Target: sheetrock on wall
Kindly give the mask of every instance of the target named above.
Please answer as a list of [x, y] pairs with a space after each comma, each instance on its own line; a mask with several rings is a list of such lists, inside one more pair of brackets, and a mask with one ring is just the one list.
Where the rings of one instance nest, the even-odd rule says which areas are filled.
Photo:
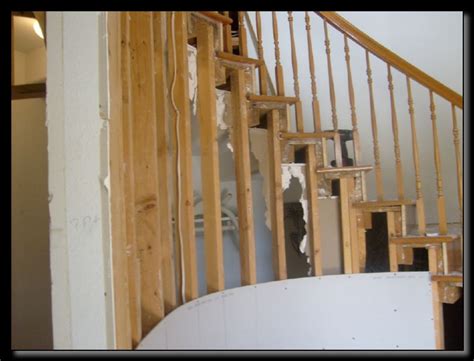
[[55, 349], [105, 349], [114, 347], [112, 305], [112, 284], [111, 280], [108, 199], [107, 189], [104, 182], [108, 174], [107, 133], [107, 122], [100, 118], [104, 105], [100, 101], [108, 97], [99, 95], [103, 88], [101, 70], [100, 48], [107, 49], [104, 42], [105, 30], [103, 12], [47, 12], [48, 45], [47, 68], [47, 108], [50, 215], [50, 243], [52, 290], [53, 336]]
[[265, 283], [218, 292], [196, 299], [174, 310], [147, 335], [138, 346], [138, 350], [185, 349], [352, 349], [384, 349], [388, 350], [419, 349], [435, 349], [435, 339], [430, 274], [426, 272], [404, 272], [400, 273], [380, 273], [311, 277]]

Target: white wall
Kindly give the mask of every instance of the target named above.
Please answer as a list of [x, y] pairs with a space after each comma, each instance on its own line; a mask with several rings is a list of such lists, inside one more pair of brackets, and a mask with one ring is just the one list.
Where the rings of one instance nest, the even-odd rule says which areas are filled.
[[[12, 225], [12, 259], [12, 316], [11, 320], [12, 334], [12, 349], [51, 349], [53, 345], [51, 311], [51, 282], [49, 256], [49, 225], [47, 173], [47, 133], [45, 125], [46, 115], [45, 100], [41, 98], [12, 100], [11, 136], [12, 148]], [[36, 67], [34, 59], [30, 59], [28, 54], [15, 50], [15, 81], [17, 85], [34, 81], [31, 70]], [[37, 76], [45, 78], [45, 69], [37, 69]]]
[[[462, 92], [462, 12], [342, 12], [341, 14], [375, 39], [430, 75], [449, 86], [455, 91]], [[372, 56], [371, 63], [379, 137], [385, 194], [387, 199], [396, 198], [395, 168], [386, 65]], [[432, 132], [429, 105], [429, 92], [413, 82], [418, 141], [420, 149], [422, 182], [428, 223], [437, 223], [436, 194]], [[455, 171], [455, 162], [451, 123], [451, 109], [447, 102], [435, 96], [443, 173], [444, 191], [446, 196], [448, 221], [459, 220]], [[362, 150], [363, 164], [374, 164], [367, 79], [364, 51], [356, 44], [350, 41], [352, 71]], [[411, 136], [407, 105], [406, 79], [399, 71], [392, 71], [393, 75], [400, 137], [401, 153], [405, 178], [405, 193], [407, 198], [415, 199], [415, 185], [411, 144]], [[316, 71], [316, 79], [321, 110], [323, 129], [332, 129], [327, 63], [324, 42], [324, 30], [322, 20], [315, 14], [311, 12], [311, 30]], [[336, 92], [336, 106], [340, 129], [351, 127], [343, 38], [340, 33], [329, 26], [329, 35], [331, 43], [331, 56]], [[304, 12], [294, 12], [294, 25], [301, 94], [304, 110], [305, 129], [312, 131], [311, 94]], [[286, 12], [278, 12], [281, 59], [284, 70], [286, 94], [290, 96], [294, 94], [288, 21]], [[270, 12], [262, 12], [263, 43], [266, 63], [274, 80], [274, 47]], [[367, 178], [368, 199], [375, 199], [374, 171]], [[462, 130], [462, 113], [457, 111], [458, 125]], [[256, 56], [254, 49], [250, 46], [250, 56]], [[255, 15], [251, 11], [250, 16], [254, 23]]]
[[48, 149], [49, 167], [51, 261], [54, 345], [58, 349], [101, 349], [114, 348], [112, 291], [108, 207], [109, 203], [105, 179], [108, 175], [107, 140], [107, 120], [101, 119], [100, 111], [105, 105], [98, 99], [106, 99], [106, 94], [101, 96], [98, 89], [103, 89], [102, 77], [107, 68], [101, 69], [99, 64], [103, 64], [99, 55], [105, 53], [105, 31], [103, 14], [96, 12], [48, 12], [47, 98]]

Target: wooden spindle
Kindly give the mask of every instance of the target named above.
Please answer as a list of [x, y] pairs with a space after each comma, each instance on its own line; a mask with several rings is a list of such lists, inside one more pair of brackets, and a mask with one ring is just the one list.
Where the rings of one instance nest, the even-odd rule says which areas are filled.
[[[436, 109], [433, 92], [434, 91], [429, 90], [430, 100], [430, 111], [431, 115], [433, 136], [435, 168], [436, 175], [437, 197], [438, 218], [439, 226], [439, 234], [447, 234], [447, 229], [446, 210], [445, 199], [443, 191], [442, 171], [440, 151], [439, 148], [439, 142], [436, 119], [437, 121]], [[442, 248], [443, 270], [446, 275], [448, 272], [448, 262], [447, 247], [446, 243], [442, 243]]]
[[325, 44], [327, 57], [327, 61], [329, 81], [330, 100], [331, 104], [332, 121], [334, 130], [338, 130], [338, 123], [336, 107], [336, 101], [334, 83], [332, 69], [331, 56], [330, 43], [327, 24], [326, 19], [324, 22]]
[[418, 230], [420, 235], [424, 235], [426, 230], [426, 226], [424, 204], [422, 189], [421, 184], [419, 153], [416, 131], [415, 118], [414, 107], [411, 88], [410, 78], [407, 75], [406, 79], [407, 83], [408, 99], [408, 107], [410, 118], [412, 138], [412, 151], [414, 164], [415, 174], [416, 198], [417, 221], [418, 225]]
[[[256, 11], [256, 19], [257, 41], [257, 52], [259, 60], [264, 61], [264, 56], [263, 41], [261, 25], [261, 16], [259, 11]], [[265, 65], [261, 65], [259, 68], [259, 79], [260, 95], [267, 95], [267, 74]]]
[[239, 43], [240, 55], [245, 56], [243, 57], [248, 57], [247, 38], [247, 31], [244, 20], [244, 12], [238, 12], [239, 30]]
[[[312, 107], [314, 130], [315, 132], [319, 132], [322, 130], [321, 125], [321, 120], [320, 107], [319, 100], [317, 94], [317, 88], [315, 74], [315, 69], [313, 51], [311, 32], [310, 16], [308, 12], [305, 12], [305, 18], [307, 38], [308, 55], [309, 61], [310, 74], [312, 97]], [[322, 151], [322, 166], [325, 167], [327, 166], [327, 161], [326, 140], [324, 137], [321, 141]], [[321, 162], [317, 159], [319, 167]]]
[[383, 184], [381, 168], [380, 153], [378, 141], [378, 136], [377, 125], [374, 100], [373, 89], [372, 71], [370, 65], [369, 53], [366, 49], [367, 76], [368, 86], [369, 87], [370, 105], [371, 120], [373, 140], [373, 146], [375, 165], [376, 191], [378, 200], [383, 200]]
[[294, 92], [295, 96], [299, 100], [295, 103], [296, 115], [296, 127], [299, 132], [304, 132], [304, 126], [302, 108], [302, 104], [300, 98], [300, 93], [298, 73], [298, 67], [296, 49], [294, 37], [293, 19], [292, 12], [288, 12], [288, 19], [290, 34], [291, 49], [292, 63], [293, 74], [294, 86]]
[[463, 176], [462, 171], [462, 164], [460, 146], [460, 141], [459, 130], [457, 124], [456, 112], [456, 108], [454, 104], [452, 104], [452, 111], [453, 133], [453, 138], [455, 150], [456, 162], [457, 183], [458, 193], [458, 201], [460, 212], [460, 218], [461, 224], [463, 217], [463, 187], [462, 180]]
[[308, 52], [310, 73], [312, 96], [312, 105], [314, 128], [314, 132], [321, 132], [321, 121], [320, 108], [319, 101], [317, 95], [317, 89], [315, 75], [315, 69], [312, 43], [310, 17], [307, 11], [305, 13], [305, 19], [307, 36]]
[[391, 72], [391, 67], [387, 62], [387, 74], [389, 94], [390, 95], [391, 113], [392, 127], [394, 143], [394, 149], [396, 169], [398, 199], [404, 199], [404, 193], [403, 172], [401, 159], [400, 152], [399, 137], [398, 128], [398, 123], [395, 102], [393, 80]]
[[275, 10], [272, 13], [272, 21], [273, 33], [275, 53], [275, 75], [276, 79], [277, 95], [281, 96], [285, 96], [284, 85], [283, 69], [280, 61], [280, 51], [279, 44], [278, 25], [277, 16]]
[[436, 119], [437, 121], [436, 110], [433, 93], [430, 89], [430, 110], [432, 123], [433, 137], [434, 151], [434, 155], [436, 178], [438, 205], [439, 227], [440, 234], [447, 234], [447, 226], [445, 204], [445, 199], [443, 191], [442, 169], [441, 164], [441, 158], [440, 154], [438, 133]]
[[[231, 25], [229, 24], [225, 24], [224, 27], [224, 51], [230, 53], [234, 52], [233, 51], [232, 46], [232, 40]], [[225, 11], [224, 14], [227, 17], [229, 17], [229, 11]]]
[[346, 64], [348, 80], [348, 88], [350, 104], [351, 116], [352, 129], [353, 133], [354, 157], [354, 164], [358, 165], [360, 161], [360, 142], [358, 128], [358, 123], [355, 102], [355, 97], [354, 93], [352, 76], [350, 58], [350, 49], [348, 43], [348, 39], [346, 35], [344, 35], [344, 47]]

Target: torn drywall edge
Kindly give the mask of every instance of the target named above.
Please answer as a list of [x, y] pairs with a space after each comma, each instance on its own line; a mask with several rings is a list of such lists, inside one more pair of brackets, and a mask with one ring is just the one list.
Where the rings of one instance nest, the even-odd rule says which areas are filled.
[[[224, 90], [216, 89], [216, 120], [218, 129], [220, 130], [229, 132], [228, 139], [226, 146], [233, 154], [232, 125], [231, 98], [230, 92]], [[198, 85], [197, 74], [197, 49], [194, 47], [188, 44], [187, 48], [188, 60], [188, 67], [189, 75], [188, 73], [189, 85], [189, 98], [192, 103], [192, 111], [193, 115], [197, 115], [197, 89]]]
[[259, 171], [263, 178], [263, 184], [262, 191], [265, 203], [265, 212], [264, 214], [265, 224], [271, 232], [271, 224], [269, 214], [270, 201], [269, 188], [269, 176], [268, 159], [267, 136], [267, 130], [260, 128], [249, 128], [250, 149], [257, 161]]
[[[310, 252], [307, 241], [308, 237], [308, 203], [307, 198], [306, 177], [305, 173], [306, 169], [306, 164], [302, 163], [289, 163], [285, 164], [282, 164], [282, 187], [283, 191], [289, 188], [290, 184], [291, 178], [295, 178], [299, 181], [301, 188], [301, 193], [299, 201], [303, 209], [303, 219], [305, 223], [304, 227], [305, 229], [305, 234], [300, 242], [299, 249], [301, 253], [305, 253], [307, 257], [307, 263], [311, 265], [310, 262]], [[311, 270], [310, 268], [309, 273], [310, 275]]]
[[194, 47], [188, 44], [187, 48], [188, 60], [188, 67], [189, 89], [189, 98], [192, 103], [192, 107], [193, 115], [196, 115], [197, 111], [197, 65], [196, 61], [197, 57], [197, 49]]

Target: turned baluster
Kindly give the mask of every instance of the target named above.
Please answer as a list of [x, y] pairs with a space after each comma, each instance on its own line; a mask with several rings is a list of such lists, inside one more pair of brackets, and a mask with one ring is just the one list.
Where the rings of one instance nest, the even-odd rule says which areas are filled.
[[411, 128], [412, 138], [412, 150], [415, 174], [416, 198], [417, 221], [418, 225], [418, 230], [420, 235], [424, 235], [426, 231], [426, 226], [424, 204], [423, 194], [421, 184], [420, 168], [419, 153], [416, 130], [415, 119], [414, 105], [412, 95], [410, 79], [407, 75], [406, 79], [407, 83], [408, 101], [408, 109], [410, 117]]
[[303, 119], [302, 114], [302, 106], [300, 98], [300, 94], [298, 74], [298, 67], [296, 49], [294, 38], [293, 19], [292, 12], [288, 12], [288, 20], [290, 33], [291, 51], [292, 63], [294, 86], [294, 92], [295, 96], [299, 100], [295, 103], [296, 113], [296, 125], [297, 131], [302, 132], [304, 131]]
[[[229, 24], [225, 24], [224, 27], [224, 51], [230, 53], [234, 52], [233, 51], [232, 46], [232, 40], [231, 25]], [[224, 14], [225, 16], [229, 17], [229, 11], [225, 11]]]
[[404, 199], [404, 193], [403, 172], [401, 159], [400, 152], [399, 137], [398, 128], [398, 123], [396, 110], [395, 103], [394, 91], [393, 80], [391, 72], [391, 67], [387, 62], [387, 74], [389, 94], [390, 95], [391, 113], [392, 127], [394, 143], [394, 149], [396, 168], [397, 187], [398, 195], [398, 199]]
[[331, 105], [332, 121], [334, 130], [337, 131], [338, 129], [338, 122], [336, 108], [336, 101], [334, 83], [332, 69], [331, 57], [330, 42], [328, 32], [327, 22], [325, 19], [324, 23], [325, 43], [327, 57], [327, 61], [329, 81], [330, 101]]
[[284, 85], [283, 70], [282, 66], [280, 62], [280, 50], [279, 45], [278, 24], [277, 19], [276, 12], [272, 11], [272, 19], [273, 33], [275, 53], [275, 72], [277, 91], [277, 95], [281, 96], [285, 96]]
[[360, 156], [360, 144], [357, 119], [357, 116], [355, 104], [355, 98], [353, 86], [350, 58], [350, 50], [348, 44], [348, 40], [346, 35], [344, 35], [344, 46], [346, 65], [347, 69], [348, 83], [348, 88], [350, 105], [351, 113], [351, 119], [353, 131], [354, 155], [354, 163], [355, 165], [359, 164]]
[[[256, 13], [256, 20], [257, 42], [257, 49], [258, 59], [264, 62], [264, 53], [262, 36], [261, 21], [261, 16], [259, 10]], [[267, 95], [267, 74], [266, 69], [264, 65], [260, 65], [259, 70], [259, 80], [260, 94]]]
[[[314, 131], [318, 132], [322, 131], [321, 124], [320, 104], [317, 95], [317, 90], [315, 74], [315, 69], [313, 51], [311, 32], [310, 16], [309, 16], [308, 12], [305, 12], [305, 18], [307, 37], [308, 51], [310, 74], [311, 83], [312, 99], [312, 109], [313, 115]], [[327, 165], [326, 138], [322, 139], [323, 166], [326, 167]]]
[[[442, 169], [438, 134], [436, 121], [437, 121], [436, 109], [433, 92], [430, 89], [429, 93], [430, 97], [430, 111], [431, 115], [433, 136], [435, 168], [436, 177], [437, 197], [438, 218], [439, 224], [439, 234], [447, 234], [448, 229], [447, 228], [446, 212], [445, 199], [443, 191]], [[445, 275], [448, 273], [448, 267], [447, 246], [445, 242], [442, 245], [443, 267]]]
[[380, 153], [378, 139], [378, 134], [376, 117], [374, 99], [373, 91], [373, 87], [372, 72], [370, 64], [369, 53], [367, 49], [366, 51], [367, 77], [368, 85], [369, 89], [370, 103], [370, 107], [371, 121], [373, 140], [373, 147], [375, 166], [376, 190], [378, 200], [383, 200], [383, 184], [381, 168]]
[[460, 219], [462, 224], [463, 212], [463, 189], [462, 180], [463, 176], [462, 171], [462, 164], [460, 147], [460, 143], [459, 130], [457, 124], [456, 112], [456, 108], [454, 104], [452, 104], [452, 112], [453, 132], [453, 136], [455, 152], [456, 160], [457, 185], [458, 191], [458, 201], [460, 212]]
[[244, 20], [244, 12], [238, 12], [239, 32], [239, 43], [240, 55], [245, 56], [243, 57], [248, 57], [247, 36], [247, 32]]

